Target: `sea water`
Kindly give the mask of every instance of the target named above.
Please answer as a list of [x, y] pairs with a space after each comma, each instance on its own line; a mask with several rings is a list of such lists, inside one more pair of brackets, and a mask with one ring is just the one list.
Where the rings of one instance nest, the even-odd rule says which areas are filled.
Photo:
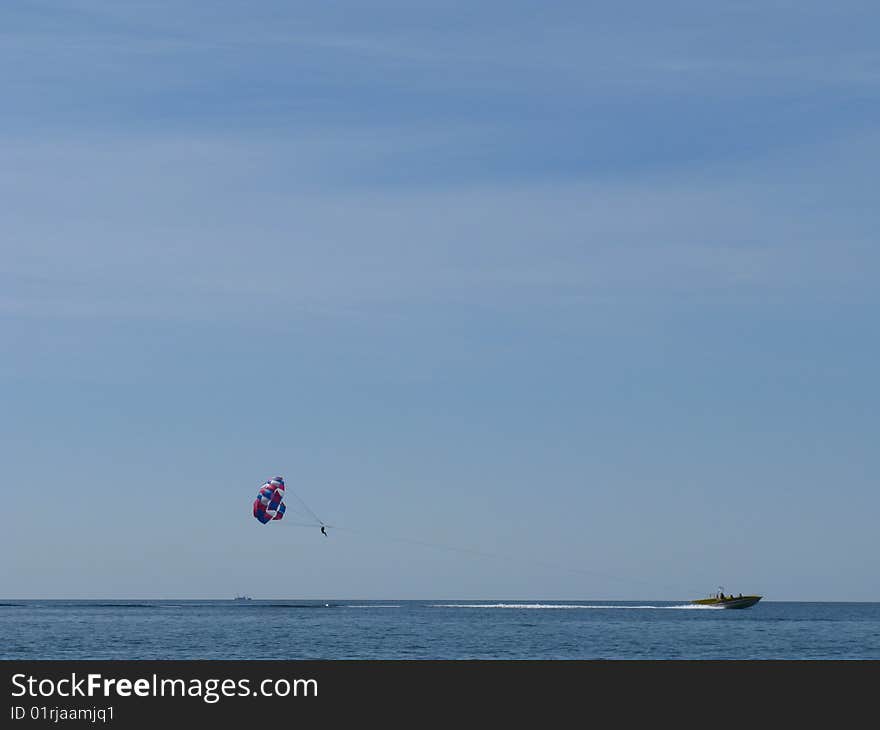
[[0, 659], [474, 659], [607, 659], [611, 660], [718, 659], [880, 659], [880, 603], [823, 603], [762, 601], [749, 609], [737, 610], [692, 606], [682, 602], [546, 601], [537, 600], [481, 601], [443, 600], [405, 601], [316, 600], [184, 601], [122, 600], [116, 601], [0, 600]]

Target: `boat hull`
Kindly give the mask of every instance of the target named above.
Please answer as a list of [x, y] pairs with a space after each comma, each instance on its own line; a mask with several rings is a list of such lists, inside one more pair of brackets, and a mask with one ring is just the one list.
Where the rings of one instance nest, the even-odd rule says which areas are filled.
[[757, 603], [763, 596], [743, 596], [741, 597], [729, 598], [721, 599], [716, 597], [696, 600], [690, 602], [695, 605], [701, 605], [729, 609], [738, 609], [747, 608]]

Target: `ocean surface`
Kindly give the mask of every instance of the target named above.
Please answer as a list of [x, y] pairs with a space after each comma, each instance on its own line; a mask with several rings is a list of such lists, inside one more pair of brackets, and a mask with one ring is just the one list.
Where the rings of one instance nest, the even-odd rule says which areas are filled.
[[749, 609], [729, 610], [670, 602], [554, 601], [400, 601], [316, 600], [184, 601], [122, 600], [118, 601], [0, 600], [0, 659], [455, 659], [607, 659], [611, 660], [880, 659], [880, 603], [823, 603], [762, 601]]

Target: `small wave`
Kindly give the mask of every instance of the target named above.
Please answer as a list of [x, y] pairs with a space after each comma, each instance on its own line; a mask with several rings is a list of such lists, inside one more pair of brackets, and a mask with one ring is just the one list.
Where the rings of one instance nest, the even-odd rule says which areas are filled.
[[343, 607], [348, 608], [400, 608], [399, 604], [394, 605], [390, 604], [386, 604], [380, 605], [377, 604], [373, 605], [347, 605]]

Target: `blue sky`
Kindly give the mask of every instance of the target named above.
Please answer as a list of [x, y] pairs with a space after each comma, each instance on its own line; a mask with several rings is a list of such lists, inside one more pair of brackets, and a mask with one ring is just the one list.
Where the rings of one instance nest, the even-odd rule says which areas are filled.
[[[880, 145], [880, 13], [872, 3], [505, 3], [77, 2], [5, 2], [0, 12], [0, 570], [6, 597], [191, 597], [366, 598], [681, 599], [724, 587], [776, 600], [878, 600], [878, 275], [876, 171]], [[260, 526], [248, 513], [258, 485], [277, 472], [335, 530], [330, 538], [292, 525]]]

